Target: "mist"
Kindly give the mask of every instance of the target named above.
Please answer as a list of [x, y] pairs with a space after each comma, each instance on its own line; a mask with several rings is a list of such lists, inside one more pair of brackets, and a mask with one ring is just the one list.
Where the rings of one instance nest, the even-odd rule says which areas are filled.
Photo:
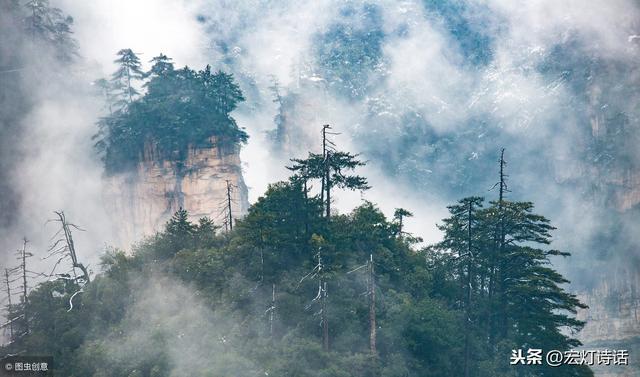
[[[338, 193], [335, 205], [343, 214], [366, 199], [377, 203], [389, 217], [398, 206], [410, 209], [415, 215], [406, 228], [429, 243], [440, 239], [435, 223], [445, 216], [447, 204], [465, 195], [483, 195], [492, 200], [497, 194], [489, 190], [497, 180], [497, 160], [501, 147], [506, 148], [511, 194], [513, 200], [530, 200], [559, 227], [558, 246], [574, 252], [573, 259], [584, 262], [597, 253], [590, 239], [611, 220], [610, 203], [585, 195], [593, 171], [585, 160], [586, 136], [593, 131], [588, 119], [595, 107], [624, 110], [637, 122], [638, 92], [619, 88], [627, 79], [637, 83], [639, 5], [633, 1], [556, 2], [540, 1], [516, 5], [509, 1], [455, 2], [449, 8], [436, 2], [353, 1], [285, 2], [257, 1], [90, 1], [59, 0], [51, 3], [73, 17], [80, 58], [68, 68], [43, 58], [29, 69], [47, 72], [46, 81], [22, 72], [21, 85], [32, 101], [27, 115], [19, 121], [20, 136], [12, 146], [3, 146], [3, 155], [14, 156], [3, 173], [20, 199], [3, 195], [3, 201], [14, 203], [14, 216], [0, 230], [1, 247], [8, 252], [18, 247], [23, 236], [31, 240], [30, 249], [38, 256], [42, 256], [56, 227], [46, 223], [54, 210], [63, 209], [74, 223], [87, 230], [76, 235], [81, 255], [94, 266], [118, 223], [105, 214], [102, 199], [102, 167], [91, 140], [104, 109], [99, 97], [92, 95], [91, 81], [111, 74], [115, 53], [122, 48], [133, 48], [145, 63], [161, 51], [173, 58], [177, 66], [201, 67], [206, 64], [234, 73], [248, 100], [234, 115], [251, 136], [241, 155], [252, 202], [273, 182], [286, 178], [288, 160], [320, 149], [320, 125], [329, 123], [340, 134], [333, 139], [339, 148], [360, 154], [369, 164], [363, 172], [374, 188], [364, 193]], [[343, 26], [347, 38], [380, 33], [372, 48], [376, 58], [351, 77], [340, 72], [345, 66], [327, 66], [322, 49], [327, 33], [340, 33]], [[293, 139], [283, 144], [272, 137], [279, 109], [271, 87], [277, 82], [283, 95], [313, 104], [310, 114], [286, 125]], [[596, 85], [602, 92], [596, 105], [589, 94]], [[589, 71], [579, 64], [596, 61], [601, 69]], [[631, 236], [638, 224], [630, 220], [624, 227]], [[19, 51], [26, 61], [33, 61], [33, 51]], [[632, 166], [638, 167], [638, 155], [629, 151]], [[9, 252], [4, 253], [3, 265], [13, 265]], [[607, 253], [603, 261], [615, 258]]]

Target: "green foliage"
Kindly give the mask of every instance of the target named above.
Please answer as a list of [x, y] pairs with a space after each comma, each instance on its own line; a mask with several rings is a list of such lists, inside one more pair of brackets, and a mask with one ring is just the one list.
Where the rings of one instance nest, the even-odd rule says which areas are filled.
[[72, 37], [72, 32], [71, 28], [74, 21], [71, 16], [64, 15], [61, 9], [55, 7], [51, 7], [48, 0], [30, 0], [24, 5], [27, 9], [27, 14], [24, 19], [25, 31], [31, 38], [33, 42], [41, 42], [41, 45], [49, 47], [54, 49], [56, 56], [61, 62], [70, 62], [76, 57], [78, 48], [76, 42]]
[[354, 155], [348, 152], [336, 151], [327, 152], [326, 158], [319, 154], [309, 153], [307, 159], [291, 159], [295, 164], [287, 169], [295, 172], [294, 176], [303, 180], [312, 179], [321, 179], [328, 175], [331, 185], [340, 188], [354, 190], [366, 190], [369, 188], [366, 178], [356, 175], [346, 175], [345, 171], [352, 170], [358, 167], [366, 165], [365, 163], [357, 159], [358, 155]]
[[[439, 227], [444, 233], [443, 241], [424, 252], [437, 254], [431, 258], [439, 280], [444, 288], [440, 293], [452, 308], [463, 308], [466, 320], [472, 322], [474, 336], [480, 339], [489, 339], [489, 343], [479, 349], [490, 350], [487, 354], [479, 355], [475, 351], [469, 363], [486, 362], [501, 342], [507, 342], [517, 348], [532, 348], [568, 350], [582, 344], [568, 334], [576, 334], [585, 324], [574, 318], [577, 309], [586, 307], [573, 295], [565, 291], [561, 286], [569, 282], [552, 268], [550, 258], [557, 256], [566, 257], [570, 254], [547, 248], [551, 241], [550, 232], [555, 229], [545, 217], [533, 213], [533, 203], [504, 201], [492, 202], [490, 207], [481, 210], [483, 198], [471, 197], [460, 200], [457, 204], [448, 207], [451, 214]], [[543, 365], [536, 368], [535, 373], [546, 376], [569, 375], [567, 371]], [[591, 375], [589, 371], [576, 368], [576, 375]]]
[[[99, 121], [100, 132], [96, 135], [96, 146], [103, 155], [106, 171], [117, 172], [131, 168], [144, 158], [163, 160], [184, 161], [190, 148], [217, 146], [221, 148], [233, 147], [248, 140], [246, 132], [240, 129], [230, 114], [244, 98], [232, 75], [220, 71], [212, 73], [209, 66], [199, 72], [186, 67], [176, 70], [168, 57], [162, 54], [154, 58], [151, 70], [144, 75], [141, 70], [139, 60], [131, 50], [120, 50], [119, 66], [106, 90], [105, 96], [110, 103], [111, 113]], [[133, 82], [144, 77], [149, 79], [143, 84], [147, 92], [140, 97]], [[104, 88], [104, 82], [99, 81]]]
[[139, 95], [139, 93], [134, 86], [134, 81], [141, 80], [144, 76], [139, 58], [131, 49], [122, 49], [116, 54], [120, 57], [113, 62], [119, 65], [118, 66], [117, 70], [113, 73], [111, 81], [111, 88], [116, 94], [116, 105], [120, 108], [124, 108], [127, 104], [131, 104], [133, 100], [133, 97]]
[[[463, 365], [469, 361], [471, 377], [514, 376], [517, 371], [508, 364], [512, 349], [529, 347], [568, 350], [580, 344], [566, 330], [579, 330], [583, 324], [571, 315], [583, 304], [560, 287], [567, 281], [549, 265], [552, 257], [569, 255], [548, 248], [552, 227], [547, 219], [534, 213], [531, 202], [496, 202], [483, 209], [483, 198], [468, 197], [449, 207], [451, 215], [440, 226], [445, 238], [438, 244], [416, 251], [413, 241], [399, 235], [399, 217], [410, 218], [411, 212], [400, 208], [390, 220], [372, 203], [365, 202], [348, 214], [323, 216], [321, 198], [311, 195], [298, 175], [289, 181], [273, 184], [231, 231], [220, 235], [210, 218], [191, 223], [185, 210], [178, 210], [160, 233], [136, 246], [132, 255], [110, 249], [102, 259], [103, 271], [74, 299], [74, 308], [69, 310], [69, 298], [80, 288], [73, 281], [59, 280], [42, 284], [28, 296], [30, 333], [3, 350], [26, 349], [28, 353], [55, 355], [59, 374], [69, 376], [315, 376], [398, 377], [463, 375]], [[361, 269], [372, 255], [375, 267], [377, 351], [374, 355], [369, 350], [369, 322], [368, 275]], [[329, 324], [330, 350], [323, 350], [316, 300], [319, 274], [328, 285], [325, 315]], [[589, 369], [532, 367], [520, 371], [528, 376], [591, 376]], [[322, 250], [322, 271], [314, 270], [318, 250]]]

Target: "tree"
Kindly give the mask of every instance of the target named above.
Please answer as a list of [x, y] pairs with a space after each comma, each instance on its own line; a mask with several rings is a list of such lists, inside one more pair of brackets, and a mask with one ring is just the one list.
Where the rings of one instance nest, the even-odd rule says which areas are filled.
[[113, 115], [113, 107], [115, 99], [111, 82], [104, 78], [96, 80], [92, 83], [97, 89], [99, 93], [103, 98], [106, 102], [107, 108], [109, 111], [109, 115]]
[[178, 251], [182, 247], [190, 247], [193, 242], [193, 238], [197, 230], [196, 226], [189, 221], [188, 217], [188, 213], [184, 208], [180, 208], [165, 225], [165, 229], [167, 241], [171, 245], [173, 250]]
[[[288, 267], [305, 259], [305, 252], [309, 250], [309, 241], [314, 231], [319, 231], [319, 225], [318, 220], [322, 212], [321, 204], [317, 198], [307, 198], [301, 185], [296, 182], [279, 182], [269, 186], [266, 193], [262, 196], [251, 206], [247, 215], [238, 221], [236, 229], [246, 243], [249, 250], [260, 253], [259, 259], [253, 256], [246, 266], [252, 269], [255, 275], [268, 282], [272, 282], [281, 273], [287, 271]], [[261, 262], [256, 266], [257, 260]]]
[[[86, 283], [90, 283], [90, 278], [88, 270], [79, 260], [76, 253], [75, 246], [72, 235], [71, 228], [75, 228], [77, 230], [83, 230], [74, 224], [68, 222], [63, 211], [54, 211], [57, 217], [54, 221], [60, 223], [60, 228], [55, 235], [63, 234], [60, 238], [54, 240], [54, 243], [49, 247], [48, 251], [49, 255], [45, 258], [58, 257], [50, 274], [52, 276], [58, 266], [63, 260], [70, 259], [72, 268], [71, 272], [74, 276], [75, 282], [79, 279]], [[82, 276], [76, 277], [76, 268], [82, 272]]]
[[482, 235], [481, 231], [477, 229], [480, 225], [477, 214], [478, 208], [482, 206], [483, 198], [477, 197], [470, 197], [460, 200], [456, 205], [448, 206], [451, 217], [444, 220], [444, 224], [438, 227], [444, 234], [444, 240], [435, 248], [447, 252], [451, 252], [457, 255], [456, 261], [458, 272], [458, 278], [461, 287], [460, 294], [460, 302], [464, 312], [463, 318], [464, 324], [464, 352], [463, 375], [466, 377], [470, 376], [471, 360], [471, 331], [472, 323], [476, 320], [472, 302], [473, 291], [477, 281], [475, 274], [476, 256], [478, 252], [478, 247], [482, 244], [479, 239]]
[[[504, 231], [504, 240], [503, 253], [498, 256], [500, 294], [498, 308], [502, 327], [498, 338], [510, 338], [520, 346], [531, 345], [545, 349], [567, 350], [580, 345], [579, 341], [568, 334], [576, 334], [585, 324], [574, 317], [577, 308], [587, 308], [574, 295], [565, 291], [560, 285], [570, 282], [551, 267], [551, 258], [559, 256], [568, 257], [569, 253], [546, 248], [551, 242], [551, 232], [555, 229], [545, 217], [533, 213], [533, 204], [529, 202], [513, 202], [503, 201], [500, 209], [499, 203], [492, 203], [492, 207], [486, 209], [485, 219], [491, 222], [487, 228], [491, 229], [495, 223], [500, 222]], [[558, 371], [546, 365], [541, 367], [548, 375], [567, 375], [565, 371]]]
[[[559, 256], [568, 257], [569, 253], [548, 248], [554, 228], [546, 218], [533, 212], [533, 204], [528, 202], [493, 201], [490, 207], [481, 210], [482, 198], [473, 197], [463, 199], [449, 208], [451, 215], [439, 227], [444, 233], [444, 240], [428, 250], [444, 255], [442, 268], [450, 271], [444, 278], [456, 280], [457, 293], [451, 307], [461, 309], [465, 324], [465, 360], [461, 374], [468, 374], [478, 362], [470, 359], [470, 349], [480, 339], [488, 340], [489, 349], [495, 349], [504, 342], [509, 342], [517, 348], [535, 347], [545, 349], [568, 350], [580, 345], [580, 341], [570, 336], [581, 329], [585, 323], [574, 318], [577, 309], [586, 307], [574, 295], [567, 292], [561, 286], [569, 282], [550, 266], [551, 258]], [[588, 368], [558, 369], [544, 365], [535, 368], [535, 375], [555, 376], [566, 375], [590, 375]], [[500, 252], [496, 252], [500, 246], [496, 243], [496, 228], [502, 232], [504, 243]], [[495, 278], [498, 289], [495, 296], [489, 295], [491, 287], [486, 281]], [[491, 325], [494, 313], [498, 315], [500, 328], [496, 333]], [[490, 353], [478, 359], [490, 357]]]
[[112, 75], [112, 85], [114, 90], [118, 92], [118, 104], [123, 108], [133, 102], [133, 97], [139, 95], [139, 92], [134, 88], [133, 81], [142, 80], [144, 76], [139, 58], [131, 49], [122, 49], [116, 54], [120, 57], [113, 61], [120, 66], [118, 68]]
[[151, 59], [152, 67], [145, 75], [145, 78], [149, 80], [142, 85], [148, 90], [146, 96], [149, 98], [156, 98], [161, 101], [165, 97], [171, 95], [172, 89], [175, 89], [176, 81], [176, 72], [171, 58], [163, 54], [159, 54]]
[[150, 70], [146, 75], [147, 77], [153, 75], [160, 77], [169, 75], [175, 71], [173, 62], [172, 64], [172, 59], [162, 53], [156, 56], [151, 59], [152, 66]]
[[136, 92], [130, 80], [142, 78], [137, 57], [129, 50], [120, 50], [120, 66], [113, 76], [113, 90], [118, 99], [120, 109], [99, 120], [100, 130], [96, 136], [96, 147], [102, 152], [106, 170], [111, 173], [127, 170], [135, 166], [142, 159], [170, 160], [175, 162], [176, 174], [182, 176], [181, 163], [186, 159], [189, 148], [209, 148], [213, 146], [220, 148], [235, 147], [248, 139], [247, 133], [237, 125], [235, 120], [230, 114], [244, 98], [232, 75], [219, 71], [212, 75], [210, 65], [198, 72], [188, 67], [176, 69], [168, 56], [161, 54], [152, 59], [153, 67], [144, 77], [148, 80], [143, 84], [147, 93], [134, 99]]
[[[514, 371], [508, 364], [510, 349], [533, 348], [568, 350], [580, 344], [571, 335], [583, 325], [572, 316], [582, 303], [561, 288], [567, 281], [551, 267], [551, 258], [569, 255], [549, 248], [553, 228], [547, 219], [534, 213], [532, 203], [503, 201], [484, 208], [482, 198], [469, 197], [449, 206], [450, 215], [442, 221], [443, 241], [420, 252], [411, 243], [398, 239], [398, 220], [388, 220], [376, 205], [367, 201], [349, 213], [325, 217], [320, 196], [309, 197], [301, 176], [274, 184], [250, 207], [248, 215], [230, 232], [216, 236], [214, 223], [205, 217], [194, 224], [185, 210], [178, 210], [160, 233], [134, 246], [130, 255], [111, 249], [102, 259], [103, 272], [95, 275], [69, 312], [69, 302], [79, 289], [78, 280], [65, 276], [40, 284], [26, 293], [31, 329], [17, 344], [0, 348], [2, 352], [24, 351], [33, 354], [51, 354], [56, 358], [55, 373], [71, 376], [166, 376], [174, 374], [181, 361], [173, 358], [175, 349], [192, 349], [204, 363], [191, 364], [190, 375], [300, 375], [316, 377], [433, 376], [513, 377]], [[569, 366], [559, 368], [531, 364], [515, 371], [528, 377], [592, 376], [587, 367]], [[499, 313], [503, 300], [508, 331], [490, 338], [487, 313]], [[489, 298], [490, 270], [504, 289]], [[496, 229], [504, 230], [503, 253], [497, 254]]]
[[407, 217], [413, 217], [413, 213], [403, 208], [396, 208], [394, 212], [394, 220], [396, 221], [397, 227], [397, 234], [399, 238], [402, 238], [403, 233], [403, 228], [404, 224], [403, 220]]
[[347, 152], [326, 150], [325, 156], [313, 153], [309, 153], [307, 159], [292, 159], [293, 165], [287, 168], [294, 172], [294, 176], [305, 182], [309, 179], [320, 179], [323, 183], [323, 187], [325, 204], [326, 218], [330, 218], [331, 214], [331, 195], [332, 187], [351, 190], [365, 190], [369, 189], [366, 178], [358, 175], [353, 175], [345, 174], [345, 171], [353, 170], [360, 166], [364, 166], [367, 163], [358, 160], [358, 156]]
[[59, 8], [51, 7], [48, 0], [30, 0], [25, 5], [29, 11], [29, 13], [24, 20], [27, 33], [31, 35], [32, 42], [40, 41], [44, 42], [44, 45], [53, 47], [57, 58], [63, 62], [68, 62], [74, 59], [77, 54], [77, 45], [75, 41], [72, 37], [72, 32], [71, 27], [74, 21], [71, 16], [65, 16]]

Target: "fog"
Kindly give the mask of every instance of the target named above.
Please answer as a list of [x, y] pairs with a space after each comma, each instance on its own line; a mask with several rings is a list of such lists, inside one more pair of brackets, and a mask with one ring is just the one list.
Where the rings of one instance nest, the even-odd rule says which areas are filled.
[[[352, 1], [282, 2], [262, 1], [98, 0], [92, 1], [60, 0], [51, 2], [73, 17], [80, 58], [70, 67], [60, 67], [39, 51], [21, 51], [28, 61], [38, 60], [29, 70], [47, 72], [45, 80], [22, 73], [23, 91], [33, 98], [29, 112], [17, 122], [18, 145], [2, 146], [13, 159], [1, 166], [15, 194], [3, 194], [2, 201], [17, 203], [14, 215], [0, 233], [5, 265], [13, 264], [8, 253], [19, 246], [23, 235], [32, 240], [31, 249], [41, 257], [56, 227], [46, 223], [54, 210], [64, 209], [72, 221], [87, 231], [76, 234], [79, 252], [93, 266], [120, 219], [109, 219], [102, 204], [101, 165], [92, 146], [96, 120], [105, 112], [99, 98], [91, 94], [91, 81], [111, 74], [116, 51], [131, 47], [145, 63], [161, 52], [173, 58], [177, 66], [201, 67], [206, 64], [235, 73], [248, 99], [233, 115], [251, 136], [241, 155], [251, 202], [263, 193], [269, 183], [285, 178], [288, 158], [304, 156], [308, 150], [318, 151], [320, 126], [328, 122], [340, 134], [332, 139], [341, 148], [360, 154], [369, 164], [362, 172], [374, 187], [366, 193], [337, 193], [336, 208], [344, 213], [365, 199], [378, 203], [389, 217], [396, 207], [409, 208], [415, 215], [406, 228], [431, 243], [440, 238], [434, 224], [446, 214], [445, 206], [463, 195], [496, 196], [489, 190], [497, 178], [497, 160], [501, 147], [506, 147], [512, 199], [533, 201], [559, 228], [559, 245], [574, 252], [576, 260], [587, 261], [595, 252], [589, 239], [610, 222], [609, 204], [585, 195], [584, 184], [593, 173], [585, 159], [585, 135], [592, 133], [593, 91], [601, 90], [597, 105], [627, 111], [633, 131], [637, 133], [638, 93], [627, 89], [638, 77], [639, 4], [634, 1], [535, 1], [525, 4], [508, 1], [454, 1], [449, 8], [427, 1]], [[376, 61], [366, 68], [357, 68], [362, 91], [350, 97], [335, 89], [324, 74], [334, 74], [318, 56], [323, 35], [337, 25], [349, 25], [347, 36], [373, 28], [381, 33]], [[275, 142], [266, 132], [277, 129], [274, 119], [279, 110], [270, 87], [277, 81], [284, 96], [296, 95], [300, 102], [322, 105], [312, 109], [314, 123], [293, 122], [287, 125], [289, 133], [302, 136], [285, 144]], [[427, 139], [433, 142], [455, 137], [435, 158], [432, 146], [419, 143]], [[589, 73], [581, 64], [592, 61], [606, 68]], [[633, 235], [638, 224], [629, 221], [624, 227]], [[637, 154], [629, 152], [632, 166], [638, 167]]]

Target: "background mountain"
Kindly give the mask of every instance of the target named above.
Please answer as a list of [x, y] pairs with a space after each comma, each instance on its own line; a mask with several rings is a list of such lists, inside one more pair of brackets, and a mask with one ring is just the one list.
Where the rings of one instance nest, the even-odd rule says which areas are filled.
[[[469, 194], [494, 197], [499, 151], [503, 146], [507, 150], [509, 198], [533, 200], [558, 228], [558, 246], [574, 253], [569, 266], [553, 260], [572, 281], [571, 290], [579, 292], [592, 309], [580, 315], [589, 320], [583, 336], [594, 345], [633, 347], [638, 341], [638, 204], [640, 197], [638, 142], [638, 3], [634, 1], [556, 2], [541, 1], [517, 6], [506, 1], [479, 2], [471, 1], [320, 1], [313, 4], [273, 1], [139, 3], [99, 2], [89, 5], [66, 1], [53, 3], [75, 17], [74, 29], [80, 50], [69, 37], [71, 20], [58, 11], [47, 28], [21, 34], [14, 31], [25, 26], [10, 15], [25, 4], [7, 0], [2, 17], [2, 125], [2, 239], [5, 250], [14, 250], [26, 234], [37, 249], [45, 249], [48, 240], [41, 226], [53, 209], [66, 208], [80, 224], [90, 228], [81, 243], [96, 256], [103, 242], [113, 240], [117, 228], [101, 202], [104, 188], [101, 182], [102, 165], [92, 145], [96, 119], [106, 113], [99, 93], [88, 83], [113, 71], [109, 63], [118, 49], [132, 45], [146, 60], [165, 51], [180, 63], [198, 66], [208, 63], [234, 75], [247, 100], [233, 113], [239, 124], [247, 129], [251, 139], [241, 153], [251, 202], [266, 189], [266, 184], [286, 177], [285, 161], [319, 149], [320, 125], [328, 123], [343, 134], [335, 140], [370, 162], [366, 171], [374, 189], [364, 197], [378, 202], [386, 213], [399, 206], [421, 209], [409, 229], [431, 241], [441, 238], [433, 223], [444, 217], [444, 205]], [[336, 204], [346, 212], [360, 197], [343, 197]], [[34, 42], [33, 32], [42, 33], [47, 43], [23, 48]]]

